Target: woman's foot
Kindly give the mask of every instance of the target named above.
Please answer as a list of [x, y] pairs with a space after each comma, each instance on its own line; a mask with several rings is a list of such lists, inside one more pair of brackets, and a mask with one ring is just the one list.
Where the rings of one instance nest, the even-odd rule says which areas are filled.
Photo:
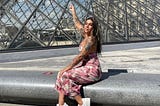
[[60, 105], [58, 104], [55, 106], [68, 106], [65, 102], [64, 105]]
[[82, 98], [83, 105], [82, 103], [82, 105], [78, 104], [78, 106], [90, 106], [90, 98]]
[[55, 106], [64, 106], [62, 105], [56, 104], [58, 105]]

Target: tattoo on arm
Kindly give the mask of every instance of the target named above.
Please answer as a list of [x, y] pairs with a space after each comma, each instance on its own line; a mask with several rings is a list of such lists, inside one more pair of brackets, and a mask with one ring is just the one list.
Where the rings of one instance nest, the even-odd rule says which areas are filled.
[[75, 24], [80, 21], [79, 20], [77, 17], [77, 16], [75, 16], [73, 17], [73, 21]]
[[76, 14], [74, 14], [73, 17], [73, 21], [75, 25], [76, 29], [80, 30], [83, 26]]
[[86, 47], [85, 45], [85, 50], [88, 51], [91, 47], [91, 42], [90, 42], [88, 43], [87, 43]]
[[73, 67], [79, 63], [83, 58], [82, 56], [79, 56], [75, 57], [70, 65], [72, 67]]
[[[76, 65], [83, 59], [90, 49], [92, 47], [93, 43], [92, 41], [88, 41], [86, 45], [85, 47], [84, 45], [84, 48], [79, 55], [75, 57], [70, 65], [72, 67], [74, 67]], [[91, 40], [91, 39], [90, 38], [90, 40]]]
[[84, 36], [84, 32], [83, 28], [80, 28], [79, 33], [83, 36]]

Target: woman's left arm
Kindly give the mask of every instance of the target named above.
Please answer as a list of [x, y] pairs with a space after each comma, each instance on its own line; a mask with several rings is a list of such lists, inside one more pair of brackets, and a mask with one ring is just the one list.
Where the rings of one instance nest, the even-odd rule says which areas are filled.
[[82, 50], [73, 60], [69, 65], [62, 70], [61, 71], [60, 73], [62, 74], [62, 73], [71, 69], [77, 65], [77, 64], [81, 62], [83, 58], [87, 56], [93, 44], [94, 44], [92, 39], [88, 39], [88, 41], [82, 49]]

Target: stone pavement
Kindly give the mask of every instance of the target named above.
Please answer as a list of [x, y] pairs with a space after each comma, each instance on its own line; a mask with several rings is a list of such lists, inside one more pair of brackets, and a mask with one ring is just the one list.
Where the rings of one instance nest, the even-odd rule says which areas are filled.
[[[109, 70], [110, 69], [119, 70], [119, 69], [123, 70], [127, 70], [128, 72], [139, 73], [154, 73], [159, 74], [160, 72], [160, 47], [151, 47], [149, 48], [145, 48], [126, 50], [120, 50], [116, 51], [102, 52], [102, 54], [99, 58], [101, 65], [103, 71], [105, 72]], [[17, 70], [21, 71], [25, 70], [32, 71], [58, 71], [64, 67], [70, 62], [72, 61], [72, 59], [77, 55], [68, 55], [66, 56], [53, 57], [38, 59], [26, 60], [20, 61], [8, 62], [4, 62], [0, 63], [0, 70]]]

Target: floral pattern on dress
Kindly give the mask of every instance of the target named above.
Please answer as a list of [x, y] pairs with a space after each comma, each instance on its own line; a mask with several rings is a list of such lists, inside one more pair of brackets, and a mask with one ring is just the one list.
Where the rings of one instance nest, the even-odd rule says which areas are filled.
[[68, 71], [63, 73], [61, 77], [62, 78], [57, 78], [55, 86], [55, 88], [58, 92], [62, 92], [66, 95], [72, 98], [77, 95], [81, 95], [80, 93], [80, 89], [83, 84], [87, 84], [95, 82], [99, 80], [101, 76], [102, 71], [101, 73], [100, 63], [99, 61], [96, 53], [91, 53], [93, 54], [89, 54], [89, 56], [87, 58], [83, 59], [82, 64], [69, 70]]

